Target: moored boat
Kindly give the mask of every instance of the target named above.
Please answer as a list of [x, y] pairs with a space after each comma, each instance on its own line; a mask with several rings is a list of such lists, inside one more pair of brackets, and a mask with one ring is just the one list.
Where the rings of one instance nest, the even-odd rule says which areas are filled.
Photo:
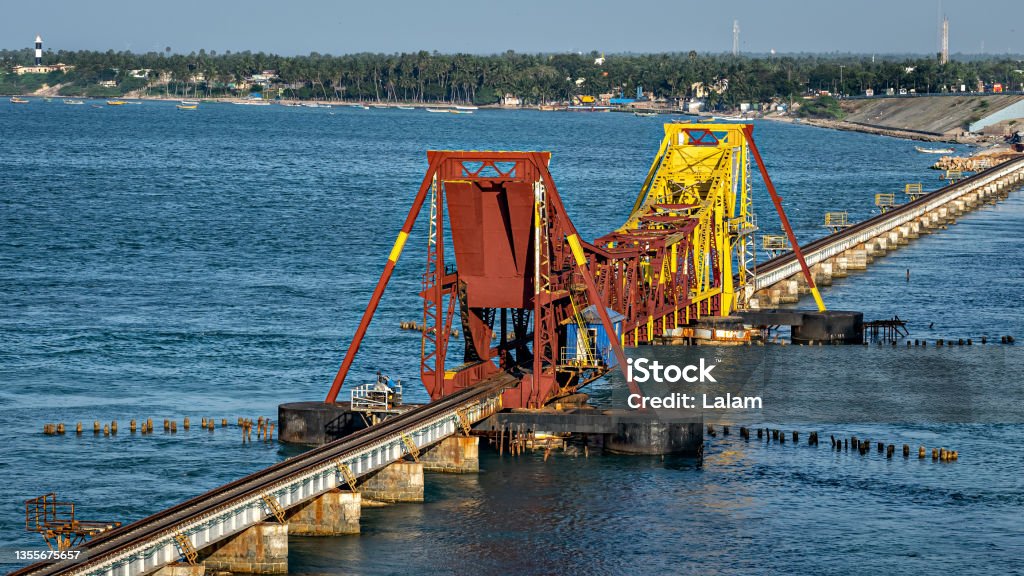
[[109, 106], [121, 106], [126, 104], [126, 102], [122, 100], [107, 100], [106, 103]]
[[450, 111], [446, 109], [427, 108], [425, 109], [427, 112], [434, 113], [447, 113]]
[[953, 154], [955, 149], [951, 148], [926, 148], [918, 146], [915, 146], [915, 150], [922, 153], [935, 154]]
[[398, 109], [405, 110], [413, 110], [416, 109], [412, 106], [397, 106]]
[[180, 110], [195, 110], [198, 108], [198, 104], [180, 104], [175, 107]]
[[478, 107], [474, 106], [462, 106], [458, 105], [454, 107], [458, 110], [469, 111], [474, 111], [479, 109]]
[[633, 112], [634, 116], [639, 117], [653, 117], [657, 116], [657, 113], [653, 112]]
[[9, 101], [11, 102], [9, 103], [20, 104], [26, 104], [30, 102], [28, 99], [26, 99], [18, 97], [11, 97]]
[[69, 99], [65, 99], [62, 103], [69, 105], [84, 105], [85, 102], [81, 100]]

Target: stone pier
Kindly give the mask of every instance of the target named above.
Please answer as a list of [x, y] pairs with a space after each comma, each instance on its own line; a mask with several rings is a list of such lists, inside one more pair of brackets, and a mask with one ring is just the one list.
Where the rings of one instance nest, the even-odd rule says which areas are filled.
[[431, 447], [421, 454], [421, 460], [424, 471], [455, 473], [474, 473], [479, 472], [479, 437], [450, 436]]
[[264, 522], [253, 526], [225, 540], [199, 551], [200, 557], [205, 563], [208, 572], [225, 571], [235, 573], [258, 574], [284, 574], [288, 572], [288, 525], [274, 522]]
[[293, 536], [329, 536], [345, 534], [356, 534], [360, 532], [361, 494], [334, 489], [288, 511], [287, 518], [289, 534]]
[[155, 571], [151, 576], [204, 576], [206, 569], [204, 563], [200, 563], [193, 565], [185, 563], [173, 563], [164, 566]]
[[418, 462], [398, 461], [382, 469], [371, 476], [359, 486], [360, 491], [364, 500], [371, 500], [379, 502], [420, 502], [424, 500], [424, 467], [422, 463]]

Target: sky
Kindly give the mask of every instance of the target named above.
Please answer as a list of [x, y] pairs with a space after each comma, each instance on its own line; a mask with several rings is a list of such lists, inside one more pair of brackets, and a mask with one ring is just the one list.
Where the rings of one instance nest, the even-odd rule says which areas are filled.
[[324, 0], [176, 0], [169, 2], [106, 0], [97, 3], [78, 0], [3, 1], [0, 23], [0, 48], [30, 47], [36, 34], [41, 34], [47, 49], [129, 50], [135, 52], [162, 51], [169, 45], [174, 52], [244, 50], [282, 54], [439, 51], [490, 54], [513, 50], [520, 52], [684, 52], [731, 52], [733, 20], [740, 21], [740, 51], [749, 53], [840, 52], [866, 54], [933, 54], [938, 51], [940, 11], [950, 18], [950, 53], [1024, 54], [1024, 0], [727, 0], [615, 0], [508, 0], [500, 3], [483, 0], [405, 0], [348, 2]]

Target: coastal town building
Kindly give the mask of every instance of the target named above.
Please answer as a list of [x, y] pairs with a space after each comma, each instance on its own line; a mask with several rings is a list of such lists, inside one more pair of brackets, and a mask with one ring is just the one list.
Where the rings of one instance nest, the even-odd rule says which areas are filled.
[[36, 35], [34, 47], [35, 51], [34, 64], [30, 66], [15, 66], [11, 69], [16, 75], [31, 74], [45, 74], [56, 71], [64, 73], [73, 68], [73, 66], [61, 63], [50, 65], [42, 65], [42, 41], [41, 36]]

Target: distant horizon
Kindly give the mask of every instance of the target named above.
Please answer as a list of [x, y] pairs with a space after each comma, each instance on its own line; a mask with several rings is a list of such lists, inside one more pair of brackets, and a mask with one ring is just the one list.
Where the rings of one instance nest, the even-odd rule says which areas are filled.
[[514, 4], [481, 3], [468, 7], [443, 2], [432, 5], [400, 0], [384, 3], [339, 3], [328, 0], [298, 0], [282, 10], [278, 2], [267, 0], [223, 1], [179, 0], [172, 6], [140, 4], [123, 0], [107, 0], [102, 11], [72, 0], [51, 0], [43, 11], [30, 3], [10, 3], [0, 24], [0, 43], [12, 51], [31, 46], [36, 34], [42, 35], [45, 49], [148, 52], [163, 52], [168, 45], [179, 55], [203, 49], [219, 53], [252, 51], [288, 56], [316, 53], [339, 55], [362, 53], [387, 54], [423, 51], [450, 54], [494, 55], [511, 50], [526, 54], [568, 53], [643, 54], [677, 53], [726, 54], [733, 52], [733, 21], [739, 24], [738, 50], [744, 54], [885, 55], [935, 55], [939, 50], [941, 16], [950, 18], [949, 53], [964, 56], [1024, 55], [1024, 3], [1017, 0], [903, 0], [863, 0], [855, 6], [799, 0], [777, 0], [771, 3], [741, 0], [708, 11], [706, 4], [690, 0], [652, 0], [632, 8], [611, 0], [521, 0]]
[[[509, 50], [494, 52], [468, 52], [425, 50], [412, 50], [385, 52], [377, 51], [360, 51], [334, 52], [314, 51], [307, 53], [286, 54], [267, 50], [253, 49], [245, 49], [220, 51], [202, 47], [188, 52], [173, 50], [168, 55], [175, 56], [187, 56], [205, 50], [207, 54], [216, 55], [245, 53], [262, 54], [281, 57], [307, 57], [315, 53], [322, 56], [339, 57], [367, 54], [388, 56], [424, 52], [443, 56], [466, 55], [481, 57], [501, 56], [509, 52], [524, 55], [559, 55], [574, 54], [579, 55], [602, 54], [606, 57], [625, 56], [643, 56], [688, 54], [687, 50], [645, 52], [637, 51], [612, 52], [595, 50], [581, 51], [539, 51]], [[906, 58], [910, 59], [937, 58], [935, 53], [894, 52], [890, 53], [843, 52], [838, 51], [824, 52], [802, 51], [804, 52], [742, 52], [736, 57], [755, 59], [794, 57], [874, 58], [881, 59]], [[950, 52], [949, 60], [1009, 59], [1020, 59], [1024, 65], [1024, 53], [1002, 53], [990, 52], [980, 53]], [[116, 53], [125, 52], [121, 50], [97, 48], [46, 48], [44, 39], [44, 54], [54, 54], [60, 51], [73, 52], [105, 52], [112, 50]], [[708, 52], [696, 51], [699, 56], [709, 56], [724, 57], [733, 55], [728, 51]], [[20, 47], [0, 47], [0, 51], [14, 52], [34, 50], [31, 45]], [[129, 49], [128, 53], [142, 55], [151, 53], [168, 54], [162, 50], [133, 51]]]

